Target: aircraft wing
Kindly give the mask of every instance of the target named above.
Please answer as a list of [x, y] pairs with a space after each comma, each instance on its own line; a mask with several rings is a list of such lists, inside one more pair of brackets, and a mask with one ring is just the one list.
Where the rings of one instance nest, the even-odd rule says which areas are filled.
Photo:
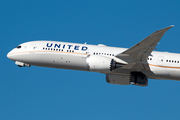
[[148, 70], [149, 68], [149, 66], [147, 62], [147, 57], [150, 56], [151, 56], [151, 52], [155, 49], [158, 43], [166, 31], [173, 27], [173, 25], [168, 27], [167, 27], [163, 29], [157, 31], [153, 33], [149, 36], [132, 47], [121, 53], [117, 55], [116, 56], [116, 57], [125, 61], [129, 63], [128, 64], [123, 66], [123, 68], [138, 70]]

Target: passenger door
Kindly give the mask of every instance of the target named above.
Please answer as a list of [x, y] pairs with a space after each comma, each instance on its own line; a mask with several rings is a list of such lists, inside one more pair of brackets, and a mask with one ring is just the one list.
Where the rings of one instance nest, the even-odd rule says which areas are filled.
[[34, 52], [37, 48], [36, 44], [31, 44], [30, 47], [30, 52]]
[[158, 59], [157, 64], [159, 65], [163, 65], [164, 57], [163, 56], [159, 56]]

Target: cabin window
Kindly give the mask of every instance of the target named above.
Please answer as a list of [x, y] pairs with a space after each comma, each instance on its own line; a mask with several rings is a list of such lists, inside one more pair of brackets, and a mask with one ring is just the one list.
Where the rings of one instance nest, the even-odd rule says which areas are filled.
[[179, 63], [179, 61], [176, 62]]

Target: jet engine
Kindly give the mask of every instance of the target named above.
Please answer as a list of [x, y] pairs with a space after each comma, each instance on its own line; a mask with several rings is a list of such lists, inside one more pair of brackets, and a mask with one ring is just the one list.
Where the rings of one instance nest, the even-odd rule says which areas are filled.
[[14, 63], [20, 67], [30, 67], [32, 65], [21, 62], [17, 61]]
[[131, 72], [131, 75], [124, 76], [122, 75], [106, 74], [106, 80], [108, 83], [122, 85], [127, 85], [131, 84], [141, 86], [147, 86], [148, 84], [148, 80], [146, 76], [141, 72]]
[[103, 72], [108, 72], [112, 71], [112, 70], [117, 68], [117, 64], [115, 60], [111, 58], [103, 56], [102, 56], [91, 55], [87, 57], [86, 61], [87, 65], [87, 69], [90, 71]]

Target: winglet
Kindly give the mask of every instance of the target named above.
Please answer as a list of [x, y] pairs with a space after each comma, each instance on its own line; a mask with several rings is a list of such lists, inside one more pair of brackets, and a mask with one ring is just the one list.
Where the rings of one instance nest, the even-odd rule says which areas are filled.
[[[174, 27], [174, 25], [170, 25], [170, 26], [159, 30], [154, 32], [155, 33], [161, 31], [165, 33], [166, 31], [173, 27]], [[153, 35], [153, 34], [154, 33], [150, 34]]]

